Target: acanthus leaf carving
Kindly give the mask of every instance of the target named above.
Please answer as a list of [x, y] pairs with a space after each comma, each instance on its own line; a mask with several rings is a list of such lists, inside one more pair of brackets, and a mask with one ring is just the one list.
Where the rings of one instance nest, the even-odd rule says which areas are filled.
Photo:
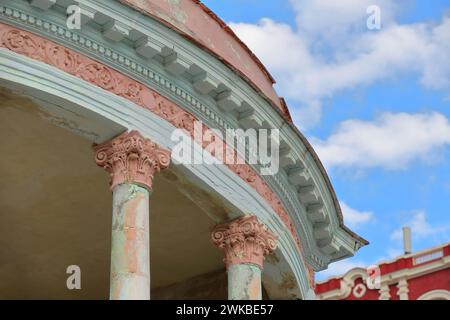
[[246, 215], [227, 223], [218, 225], [212, 230], [211, 237], [214, 244], [225, 252], [224, 262], [228, 266], [236, 264], [251, 264], [263, 268], [264, 257], [274, 251], [277, 245], [277, 235], [268, 230], [267, 226], [259, 222], [255, 216]]

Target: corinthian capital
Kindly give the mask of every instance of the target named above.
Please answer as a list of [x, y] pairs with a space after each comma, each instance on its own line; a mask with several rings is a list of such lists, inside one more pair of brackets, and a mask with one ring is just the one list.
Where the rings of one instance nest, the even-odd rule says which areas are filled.
[[161, 148], [156, 144], [150, 140], [145, 138], [137, 131], [126, 132], [111, 140], [105, 143], [94, 146], [96, 164], [106, 170], [111, 176], [111, 180], [110, 184], [112, 189], [117, 185], [124, 183], [134, 183], [139, 184], [151, 190], [154, 174], [167, 167], [170, 162], [170, 151]]
[[256, 265], [262, 269], [263, 266], [264, 256], [272, 252], [277, 247], [277, 236], [268, 230], [267, 226], [259, 222], [255, 216], [244, 216], [228, 223], [217, 225], [212, 231], [211, 237], [214, 244], [220, 248], [225, 252], [224, 262], [226, 263], [227, 267], [234, 264], [251, 264]]

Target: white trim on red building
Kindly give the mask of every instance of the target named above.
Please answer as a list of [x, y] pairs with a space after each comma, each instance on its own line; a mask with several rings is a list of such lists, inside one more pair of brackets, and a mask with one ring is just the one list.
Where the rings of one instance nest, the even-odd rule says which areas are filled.
[[450, 242], [436, 247], [411, 254], [404, 255], [392, 260], [379, 263], [375, 269], [355, 268], [350, 270], [341, 277], [334, 277], [322, 282], [318, 282], [315, 289], [318, 299], [331, 300], [416, 300], [442, 299], [450, 300]]

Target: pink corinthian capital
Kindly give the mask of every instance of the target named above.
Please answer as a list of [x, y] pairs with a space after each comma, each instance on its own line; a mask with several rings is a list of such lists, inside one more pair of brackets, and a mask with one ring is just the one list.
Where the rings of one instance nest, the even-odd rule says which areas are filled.
[[126, 132], [107, 142], [99, 145], [94, 146], [96, 164], [106, 170], [111, 176], [111, 189], [120, 184], [125, 183], [134, 183], [139, 184], [151, 191], [154, 174], [169, 166], [170, 162], [170, 151], [161, 148], [156, 144], [150, 140], [145, 138], [137, 131], [134, 130], [130, 132]]
[[211, 236], [213, 243], [225, 252], [224, 262], [228, 266], [236, 264], [252, 264], [262, 268], [263, 266], [264, 256], [275, 250], [277, 245], [277, 236], [268, 230], [267, 226], [259, 222], [255, 216], [244, 216], [230, 222], [218, 225], [212, 230]]

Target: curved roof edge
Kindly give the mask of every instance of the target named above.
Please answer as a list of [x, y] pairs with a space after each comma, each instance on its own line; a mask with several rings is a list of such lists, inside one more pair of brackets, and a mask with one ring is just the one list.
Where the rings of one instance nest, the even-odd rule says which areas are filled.
[[[270, 103], [279, 114], [297, 134], [312, 156], [324, 178], [331, 195], [342, 230], [359, 242], [363, 246], [370, 243], [345, 226], [341, 208], [335, 192], [327, 173], [317, 154], [307, 139], [293, 123], [285, 100], [277, 95], [272, 85], [276, 82], [263, 64], [241, 39], [229, 28], [223, 20], [199, 0], [160, 1], [156, 0], [118, 0], [119, 2], [153, 18], [170, 28], [208, 52], [217, 58], [237, 73]], [[237, 46], [233, 48], [233, 41]], [[202, 16], [202, 22], [199, 21]]]
[[343, 213], [330, 179], [323, 165], [316, 152], [310, 143], [306, 138], [300, 131], [293, 123], [288, 123], [291, 127], [297, 134], [306, 147], [306, 148], [311, 155], [317, 165], [325, 180], [327, 186], [329, 190], [332, 197], [333, 203], [335, 207], [339, 222], [339, 226], [348, 234], [352, 237], [360, 242], [363, 246], [369, 244], [369, 241], [363, 238], [347, 227], [344, 223]]
[[118, 0], [119, 2], [155, 19], [170, 28], [176, 31], [181, 35], [201, 48], [207, 51], [229, 67], [243, 78], [258, 92], [269, 101], [272, 106], [282, 111], [286, 119], [291, 119], [288, 109], [276, 92], [273, 87], [275, 81], [267, 69], [252, 51], [248, 47], [232, 30], [228, 25], [211, 10], [199, 0], [187, 0], [169, 1], [147, 0], [143, 1], [137, 0]]

